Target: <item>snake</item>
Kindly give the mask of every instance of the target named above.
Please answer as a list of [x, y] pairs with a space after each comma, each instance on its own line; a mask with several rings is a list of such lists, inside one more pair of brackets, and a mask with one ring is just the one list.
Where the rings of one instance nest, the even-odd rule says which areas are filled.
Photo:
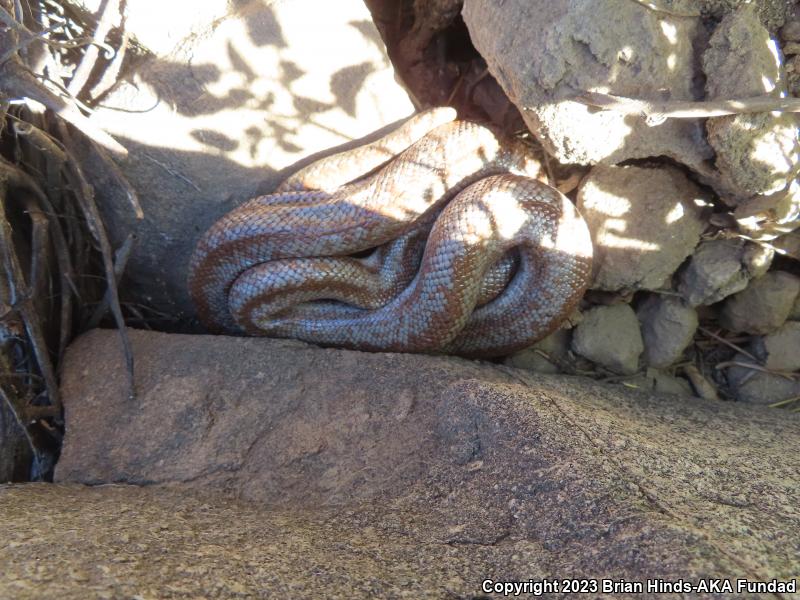
[[321, 345], [366, 351], [453, 354], [469, 357], [503, 356], [527, 347], [553, 332], [576, 309], [591, 278], [592, 244], [587, 225], [571, 201], [544, 181], [540, 164], [528, 144], [473, 121], [457, 120], [452, 108], [436, 108], [420, 113], [378, 141], [318, 160], [287, 178], [273, 193], [251, 199], [220, 218], [200, 237], [189, 264], [188, 287], [201, 321], [210, 332], [292, 338]]

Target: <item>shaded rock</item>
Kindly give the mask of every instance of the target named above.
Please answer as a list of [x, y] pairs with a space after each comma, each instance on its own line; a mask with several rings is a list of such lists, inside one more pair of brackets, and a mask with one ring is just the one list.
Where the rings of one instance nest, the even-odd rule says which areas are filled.
[[687, 268], [681, 272], [678, 290], [691, 306], [710, 305], [746, 288], [749, 281], [766, 273], [775, 252], [762, 246], [741, 240], [712, 240], [700, 244], [692, 256]]
[[578, 193], [577, 204], [591, 231], [594, 247], [594, 281], [591, 288], [612, 291], [634, 291], [640, 289], [657, 289], [663, 286], [698, 243], [704, 224], [695, 201], [704, 197], [703, 192], [679, 171], [670, 167], [656, 168], [596, 166], [582, 184]]
[[[740, 401], [755, 404], [768, 405], [800, 396], [800, 381], [763, 371], [763, 367], [755, 364], [753, 368], [735, 365], [726, 369], [726, 376], [731, 389], [735, 397]], [[733, 360], [743, 364], [754, 364], [750, 358], [742, 354], [736, 354]]]
[[754, 239], [771, 240], [790, 232], [800, 227], [800, 183], [796, 179], [789, 184], [788, 188], [777, 193], [765, 196], [757, 196], [738, 204], [734, 212], [734, 216], [741, 231]]
[[782, 40], [789, 42], [796, 42], [800, 41], [800, 20], [793, 19], [786, 22], [780, 30], [780, 36]]
[[750, 282], [747, 288], [726, 300], [720, 315], [720, 324], [728, 330], [753, 334], [765, 334], [775, 331], [786, 321], [800, 292], [800, 278], [789, 273], [781, 271], [772, 271]]
[[654, 295], [643, 302], [636, 312], [641, 324], [641, 331], [644, 344], [644, 357], [647, 365], [657, 368], [666, 368], [681, 358], [683, 352], [692, 341], [698, 325], [698, 317], [695, 309], [687, 305], [682, 299], [670, 296]]
[[645, 373], [624, 381], [623, 384], [627, 387], [635, 387], [646, 392], [674, 395], [689, 397], [695, 395], [689, 382], [685, 379], [681, 377], [677, 377], [657, 369], [648, 368]]
[[[116, 596], [173, 586], [189, 596], [232, 594], [304, 597], [463, 597], [480, 596], [482, 579], [496, 572], [509, 581], [544, 572], [609, 573], [631, 580], [654, 575], [666, 578], [737, 577], [746, 563], [753, 579], [789, 578], [796, 572], [800, 455], [796, 433], [800, 416], [741, 405], [650, 395], [576, 379], [537, 376], [518, 370], [448, 358], [325, 350], [287, 341], [130, 332], [137, 360], [137, 400], [129, 400], [115, 332], [97, 330], [77, 340], [67, 353], [64, 374], [67, 438], [56, 477], [71, 481], [169, 483], [169, 488], [25, 486], [0, 490], [0, 524], [3, 528], [1, 596], [19, 597], [20, 586], [33, 585], [45, 596], [113, 589]], [[235, 496], [217, 499], [207, 493], [214, 488]], [[219, 578], [197, 577], [198, 572], [220, 572]]]
[[669, 119], [651, 128], [643, 118], [611, 111], [599, 111], [569, 100], [580, 90], [600, 90], [627, 97], [656, 100], [695, 100], [702, 91], [696, 86], [694, 46], [705, 42], [707, 34], [699, 18], [685, 18], [653, 10], [637, 2], [614, 0], [599, 3], [591, 0], [512, 0], [501, 2], [486, 0], [465, 0], [463, 14], [472, 42], [486, 61], [490, 71], [512, 101], [521, 111], [527, 125], [550, 153], [563, 163], [592, 164], [598, 162], [616, 163], [626, 159], [664, 155], [689, 165], [698, 165], [714, 155], [703, 139], [703, 128], [698, 120]]
[[538, 342], [529, 348], [525, 349], [506, 358], [505, 364], [509, 366], [545, 374], [554, 374], [560, 372], [559, 363], [566, 361], [569, 350], [571, 337], [571, 331], [567, 329], [559, 329]]
[[787, 83], [790, 94], [797, 96], [800, 89], [800, 55], [795, 55], [788, 60], [785, 65], [785, 69], [787, 73]]
[[774, 332], [754, 341], [754, 353], [764, 361], [764, 366], [770, 369], [778, 371], [800, 371], [800, 321], [788, 321]]
[[793, 258], [798, 261], [800, 261], [800, 232], [796, 231], [789, 234], [784, 235], [774, 240], [771, 244], [776, 250], [789, 257]]
[[572, 342], [572, 349], [578, 354], [615, 372], [626, 374], [635, 373], [638, 369], [639, 359], [644, 348], [639, 323], [632, 308], [626, 304], [609, 306], [598, 306], [585, 311], [583, 320], [575, 329]]
[[[772, 194], [785, 188], [800, 166], [800, 147], [797, 140], [797, 122], [795, 116], [787, 112], [774, 117], [771, 113], [759, 113], [710, 118], [707, 123], [708, 139], [716, 154], [716, 166], [727, 185], [737, 190], [742, 198], [756, 194]], [[778, 95], [786, 90], [781, 73], [777, 45], [759, 20], [754, 4], [742, 4], [736, 11], [727, 15], [713, 33], [703, 57], [703, 68], [706, 75], [706, 90], [708, 99], [727, 99], [771, 94]]]
[[[157, 25], [152, 22], [152, 2], [129, 2], [127, 23], [131, 33], [152, 51], [135, 65], [125, 80], [106, 97], [92, 118], [128, 148], [131, 156], [120, 166], [139, 194], [145, 217], [139, 222], [129, 210], [125, 193], [104, 180], [93, 178], [114, 246], [119, 246], [131, 230], [138, 239], [127, 265], [125, 286], [129, 300], [174, 318], [189, 319], [195, 313], [186, 289], [186, 268], [197, 239], [216, 219], [249, 198], [273, 189], [299, 161], [308, 161], [312, 155], [349, 143], [414, 112], [406, 92], [396, 83], [388, 57], [370, 15], [360, 0], [325, 3], [309, 0], [265, 3], [259, 0], [197, 2], [182, 0], [165, 4]], [[95, 176], [90, 154], [87, 174]]]

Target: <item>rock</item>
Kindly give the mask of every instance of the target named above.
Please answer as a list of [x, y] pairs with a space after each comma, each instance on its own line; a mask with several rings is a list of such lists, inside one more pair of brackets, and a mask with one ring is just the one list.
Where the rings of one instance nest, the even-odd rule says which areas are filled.
[[800, 482], [800, 415], [737, 404], [651, 395], [579, 379], [537, 376], [519, 370], [449, 358], [325, 350], [287, 341], [130, 332], [137, 363], [137, 399], [129, 400], [116, 334], [97, 330], [75, 341], [63, 363], [67, 438], [56, 476], [61, 481], [140, 483], [146, 487], [35, 485], [1, 488], [0, 513], [3, 527], [1, 597], [18, 597], [30, 588], [45, 597], [154, 596], [168, 587], [187, 597], [271, 596], [288, 597], [479, 597], [484, 578], [527, 581], [531, 572], [606, 573], [634, 582], [655, 574], [669, 580], [740, 576], [743, 563], [763, 579], [793, 577], [797, 570], [796, 539]]
[[598, 306], [585, 311], [583, 320], [575, 329], [572, 342], [572, 348], [574, 352], [617, 373], [632, 374], [638, 370], [640, 357], [644, 348], [639, 323], [632, 308], [626, 304], [609, 306]]
[[720, 315], [720, 325], [731, 331], [748, 333], [758, 335], [770, 333], [779, 328], [787, 319], [800, 292], [800, 277], [781, 271], [772, 271], [752, 281], [746, 289], [732, 296], [726, 300]]
[[700, 244], [691, 259], [687, 267], [681, 272], [678, 290], [691, 306], [710, 305], [746, 288], [749, 281], [766, 273], [771, 263], [774, 252], [762, 246], [741, 240], [712, 240]]
[[788, 321], [772, 333], [754, 341], [754, 352], [760, 359], [764, 360], [764, 366], [771, 370], [788, 372], [793, 371], [800, 371], [800, 321]]
[[[762, 23], [771, 31], [781, 27], [788, 17], [792, 16], [793, 8], [792, 3], [784, 0], [759, 0], [756, 4], [756, 11]], [[743, 5], [747, 4], [750, 0], [674, 0], [676, 4], [689, 7], [700, 6], [701, 13], [705, 16], [719, 19]]]
[[786, 22], [780, 30], [780, 38], [786, 42], [800, 42], [800, 20], [791, 20]]
[[[567, 329], [559, 329], [530, 347], [505, 358], [505, 364], [514, 367], [544, 374], [554, 374], [560, 372], [559, 364], [567, 360], [571, 337], [571, 331]], [[551, 358], [546, 358], [545, 355]]]
[[680, 359], [684, 351], [692, 341], [698, 325], [698, 317], [695, 309], [687, 305], [683, 300], [671, 296], [655, 295], [644, 301], [637, 311], [637, 315], [641, 325], [641, 331], [644, 344], [644, 356], [646, 364], [655, 368], [664, 368], [669, 366]]
[[653, 290], [662, 287], [698, 243], [704, 224], [695, 200], [703, 198], [703, 192], [675, 168], [667, 167], [657, 168], [596, 166], [583, 182], [578, 192], [577, 204], [591, 231], [594, 245], [594, 276], [593, 289], [628, 292], [643, 289]]
[[800, 262], [800, 232], [796, 231], [782, 236], [781, 236], [773, 241], [771, 245], [779, 252]]
[[789, 180], [797, 174], [798, 165], [797, 124], [793, 115], [772, 116], [769, 112], [747, 115], [739, 115], [709, 119], [707, 126], [709, 141], [717, 151], [716, 167], [729, 180], [729, 184], [741, 191], [741, 196], [746, 197], [753, 194], [772, 194], [785, 188]]
[[789, 184], [788, 188], [777, 193], [765, 196], [757, 196], [741, 203], [735, 208], [734, 215], [740, 230], [751, 238], [762, 240], [771, 240], [790, 232], [800, 227], [800, 183], [795, 179]]
[[[726, 184], [737, 190], [742, 199], [755, 194], [772, 194], [784, 189], [800, 168], [800, 149], [797, 138], [797, 123], [794, 115], [787, 112], [774, 117], [771, 113], [758, 113], [709, 118], [707, 124], [708, 140], [716, 153], [716, 166]], [[727, 15], [713, 33], [703, 57], [703, 68], [706, 75], [707, 99], [729, 99], [770, 94], [778, 96], [786, 91], [781, 72], [777, 45], [759, 19], [754, 4], [742, 4], [736, 11]]]
[[624, 381], [623, 384], [627, 387], [634, 387], [647, 392], [662, 394], [676, 395], [686, 397], [690, 397], [694, 395], [692, 388], [688, 381], [683, 378], [674, 376], [656, 369], [648, 368], [645, 373]]
[[657, 393], [683, 396], [690, 397], [695, 395], [689, 382], [684, 378], [671, 375], [655, 369], [647, 369], [646, 376], [653, 381], [653, 391]]
[[217, 218], [251, 197], [272, 190], [299, 162], [367, 135], [411, 113], [414, 109], [406, 93], [396, 82], [382, 42], [362, 1], [346, 0], [334, 3], [300, 0], [264, 3], [260, 0], [195, 2], [187, 0], [166, 3], [157, 25], [152, 22], [153, 3], [140, 0], [128, 3], [127, 24], [131, 34], [148, 46], [151, 53], [134, 65], [132, 73], [104, 99], [92, 118], [128, 148], [131, 156], [120, 166], [138, 192], [145, 216], [138, 222], [128, 208], [125, 192], [96, 177], [100, 170], [91, 166], [96, 157], [89, 155], [86, 170], [98, 192], [113, 244], [118, 247], [132, 230], [138, 239], [127, 265], [125, 287], [128, 301], [156, 309], [170, 319], [189, 320], [195, 313], [186, 288], [186, 268], [197, 239]]
[[666, 155], [693, 167], [714, 156], [703, 138], [703, 129], [699, 120], [669, 119], [654, 128], [643, 118], [611, 111], [600, 111], [569, 100], [580, 90], [596, 90], [627, 97], [664, 101], [697, 99], [695, 45], [703, 45], [708, 37], [700, 19], [681, 17], [653, 10], [638, 2], [611, 0], [599, 3], [591, 0], [465, 0], [463, 14], [473, 44], [485, 59], [491, 73], [521, 112], [529, 128], [551, 153], [562, 163], [617, 163], [627, 159]]
[[[800, 396], [800, 381], [791, 379], [778, 375], [764, 372], [760, 365], [755, 365], [751, 368], [735, 365], [726, 369], [726, 375], [733, 394], [739, 401], [754, 404], [768, 405], [788, 400]], [[733, 360], [738, 363], [747, 364], [753, 364], [752, 360], [743, 354], [736, 354]]]

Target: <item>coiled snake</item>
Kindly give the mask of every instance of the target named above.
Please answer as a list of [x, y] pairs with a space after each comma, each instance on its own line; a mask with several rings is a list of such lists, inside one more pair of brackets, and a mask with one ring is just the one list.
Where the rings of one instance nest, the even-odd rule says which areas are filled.
[[199, 241], [189, 267], [189, 289], [202, 320], [211, 331], [289, 337], [326, 345], [374, 351], [449, 353], [471, 356], [500, 356], [529, 345], [553, 331], [576, 306], [590, 280], [592, 248], [588, 228], [569, 200], [556, 190], [535, 179], [540, 168], [522, 142], [502, 138], [488, 128], [472, 122], [454, 121], [453, 109], [435, 109], [420, 114], [378, 142], [313, 163], [284, 182], [275, 193], [250, 200], [218, 220]]

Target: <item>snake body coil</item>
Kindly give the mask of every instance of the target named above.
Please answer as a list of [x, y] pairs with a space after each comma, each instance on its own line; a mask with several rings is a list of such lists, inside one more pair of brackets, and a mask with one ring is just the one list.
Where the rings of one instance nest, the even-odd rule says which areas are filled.
[[364, 350], [447, 353], [477, 356], [502, 355], [527, 346], [551, 332], [573, 310], [589, 283], [592, 249], [588, 229], [570, 201], [554, 189], [534, 179], [539, 166], [521, 142], [503, 139], [487, 128], [474, 123], [454, 121], [451, 109], [436, 109], [417, 116], [395, 132], [373, 144], [316, 162], [285, 181], [276, 193], [251, 200], [221, 218], [200, 240], [190, 263], [189, 288], [201, 318], [210, 330], [296, 338], [316, 343]]

